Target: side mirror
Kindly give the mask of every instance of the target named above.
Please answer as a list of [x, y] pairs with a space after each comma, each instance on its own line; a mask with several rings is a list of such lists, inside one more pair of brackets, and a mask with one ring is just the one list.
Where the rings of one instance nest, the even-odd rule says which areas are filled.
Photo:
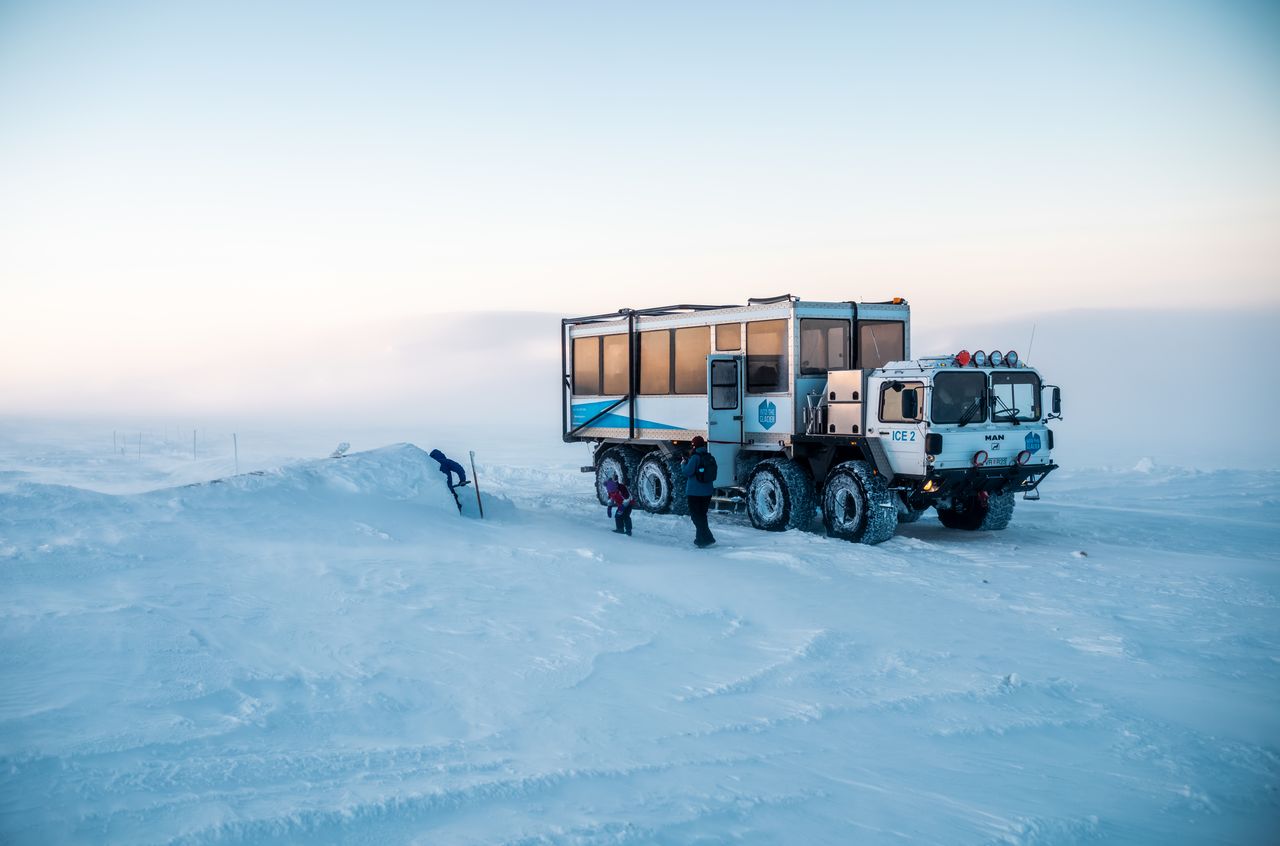
[[1061, 392], [1058, 386], [1045, 385], [1044, 390], [1050, 391], [1048, 404], [1049, 410], [1044, 419], [1044, 422], [1054, 419], [1061, 419]]
[[909, 419], [915, 419], [919, 418], [919, 392], [913, 389], [902, 392], [901, 401], [902, 417]]

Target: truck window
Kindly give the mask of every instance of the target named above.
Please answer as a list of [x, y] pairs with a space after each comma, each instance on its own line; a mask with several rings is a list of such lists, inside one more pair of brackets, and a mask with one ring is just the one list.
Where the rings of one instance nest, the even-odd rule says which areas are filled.
[[741, 323], [730, 323], [715, 325], [715, 346], [717, 351], [740, 351], [742, 346], [741, 335]]
[[616, 334], [603, 337], [603, 394], [608, 395], [623, 395], [629, 393], [628, 360], [628, 337], [624, 334]]
[[710, 352], [710, 326], [675, 329], [675, 394], [707, 394], [707, 357]]
[[[879, 418], [882, 422], [891, 423], [913, 423], [921, 421], [923, 410], [923, 397], [924, 389], [922, 381], [904, 382], [901, 390], [896, 390], [889, 384], [882, 385], [879, 408]], [[902, 401], [903, 395], [909, 392], [915, 392], [917, 397], [917, 414], [913, 417], [908, 417], [903, 414]]]
[[859, 345], [857, 367], [866, 370], [881, 367], [890, 362], [905, 360], [905, 350], [904, 325], [901, 321], [860, 321], [858, 326], [859, 334]]
[[787, 319], [750, 322], [746, 323], [747, 391], [753, 393], [786, 392], [788, 383], [787, 358]]
[[573, 395], [599, 395], [601, 386], [600, 373], [600, 337], [590, 337], [588, 338], [575, 338], [572, 343], [573, 351]]
[[737, 362], [732, 360], [716, 360], [711, 363], [711, 409], [716, 410], [732, 410], [738, 408], [738, 395]]
[[991, 374], [992, 390], [991, 412], [993, 422], [1007, 422], [1013, 419], [1021, 421], [1037, 421], [1040, 417], [1040, 380], [1036, 374], [1027, 372], [997, 372]]
[[986, 375], [981, 371], [961, 372], [940, 372], [934, 379], [931, 415], [934, 423], [957, 423], [964, 419], [970, 422], [981, 422], [985, 420]]
[[655, 330], [640, 333], [640, 393], [648, 395], [664, 395], [670, 393], [671, 375], [671, 330]]
[[820, 375], [832, 370], [841, 370], [848, 369], [849, 335], [849, 320], [802, 318], [800, 334], [800, 375]]

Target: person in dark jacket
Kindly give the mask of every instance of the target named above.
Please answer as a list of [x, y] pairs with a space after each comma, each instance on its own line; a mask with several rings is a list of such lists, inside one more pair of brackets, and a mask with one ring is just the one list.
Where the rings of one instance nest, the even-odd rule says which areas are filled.
[[605, 487], [609, 501], [607, 512], [615, 521], [615, 532], [632, 536], [632, 522], [631, 513], [633, 505], [633, 499], [626, 485], [612, 478], [605, 480]]
[[705, 439], [700, 436], [695, 436], [692, 441], [693, 451], [682, 467], [682, 472], [686, 479], [686, 493], [690, 515], [696, 530], [694, 545], [701, 548], [713, 545], [716, 541], [709, 528], [708, 515], [711, 498], [714, 492], [713, 482], [700, 480], [697, 473], [703, 457], [707, 455], [707, 447]]
[[[449, 458], [438, 449], [433, 449], [428, 455], [438, 462], [440, 472], [446, 476], [446, 483], [455, 500], [460, 514], [462, 510], [461, 502], [455, 490], [456, 487], [468, 485], [464, 468], [457, 462]], [[456, 474], [459, 480], [455, 483], [453, 476]]]

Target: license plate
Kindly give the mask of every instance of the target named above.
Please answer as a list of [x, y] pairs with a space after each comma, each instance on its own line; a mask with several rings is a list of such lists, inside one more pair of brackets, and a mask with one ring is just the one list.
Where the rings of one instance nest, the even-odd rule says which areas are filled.
[[1000, 457], [996, 458], [990, 458], [984, 463], [988, 466], [1006, 466], [1011, 463], [1012, 459], [1005, 457]]

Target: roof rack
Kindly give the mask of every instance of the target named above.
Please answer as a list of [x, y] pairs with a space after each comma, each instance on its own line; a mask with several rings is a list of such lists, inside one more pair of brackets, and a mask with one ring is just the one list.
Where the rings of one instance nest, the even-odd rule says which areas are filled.
[[677, 304], [672, 305], [643, 309], [620, 308], [617, 312], [562, 319], [564, 325], [603, 321], [624, 318], [629, 315], [640, 316], [648, 316], [686, 312], [691, 312], [732, 308], [737, 308], [737, 305]]

